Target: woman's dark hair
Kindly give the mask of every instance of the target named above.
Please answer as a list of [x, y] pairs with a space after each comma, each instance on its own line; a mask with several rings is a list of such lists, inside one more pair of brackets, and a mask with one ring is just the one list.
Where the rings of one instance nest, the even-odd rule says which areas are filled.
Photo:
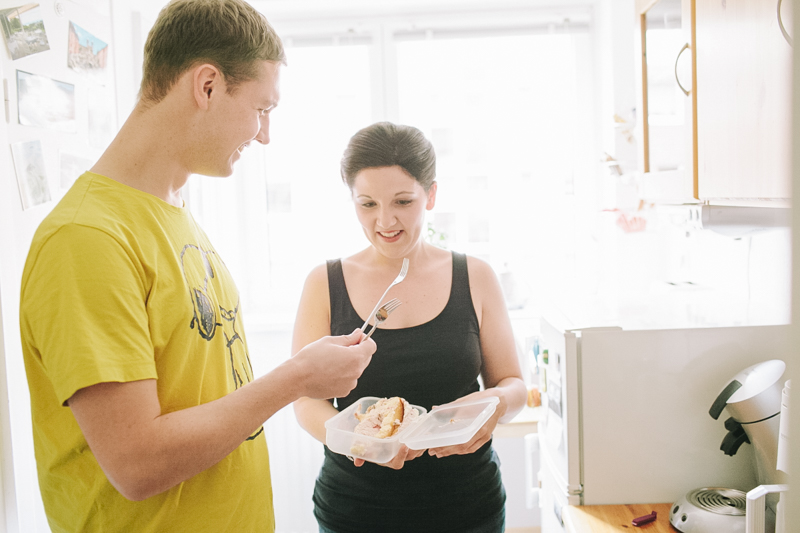
[[350, 140], [341, 160], [341, 179], [352, 189], [357, 175], [362, 169], [398, 166], [419, 182], [427, 193], [435, 179], [436, 158], [433, 146], [425, 137], [419, 129], [405, 125], [398, 125], [388, 122], [379, 122], [359, 130]]

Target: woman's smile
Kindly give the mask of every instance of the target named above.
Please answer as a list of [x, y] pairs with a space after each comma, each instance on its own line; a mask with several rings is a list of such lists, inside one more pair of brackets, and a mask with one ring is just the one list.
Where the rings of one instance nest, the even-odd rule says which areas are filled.
[[395, 230], [391, 231], [378, 231], [377, 233], [381, 236], [384, 241], [389, 243], [397, 241], [399, 239], [403, 232], [402, 230]]

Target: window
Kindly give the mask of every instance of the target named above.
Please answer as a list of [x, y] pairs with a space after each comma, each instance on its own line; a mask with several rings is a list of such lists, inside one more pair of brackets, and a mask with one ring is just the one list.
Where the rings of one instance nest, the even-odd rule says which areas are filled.
[[561, 243], [572, 242], [569, 230], [573, 214], [569, 202], [574, 195], [574, 176], [588, 170], [591, 149], [590, 114], [580, 107], [581, 93], [577, 71], [580, 49], [589, 41], [586, 33], [506, 32], [476, 31], [438, 36], [433, 32], [420, 39], [404, 38], [397, 43], [399, 121], [417, 126], [431, 138], [437, 152], [437, 178], [439, 185], [437, 205], [429, 221], [434, 234], [443, 245], [488, 260], [501, 276], [514, 276], [528, 287], [528, 291], [507, 290], [506, 297], [511, 308], [526, 305], [542, 279], [551, 279], [559, 271], [538, 265], [542, 250], [560, 249]]
[[323, 46], [287, 46], [288, 66], [281, 70], [279, 106], [271, 113], [270, 144], [266, 147], [254, 146], [245, 151], [230, 179], [219, 180], [203, 177], [191, 180], [190, 202], [193, 211], [231, 270], [239, 286], [250, 328], [268, 325], [291, 328], [303, 280], [312, 267], [348, 251], [357, 251], [360, 244], [358, 225], [354, 225], [348, 193], [339, 176], [339, 161], [350, 136], [371, 121], [371, 98], [368, 44]]
[[[592, 92], [588, 26], [534, 22], [521, 28], [517, 16], [493, 17], [491, 26], [484, 17], [453, 17], [454, 28], [440, 22], [429, 27], [412, 17], [400, 25], [398, 17], [343, 23], [334, 32], [326, 28], [294, 34], [273, 20], [286, 45], [288, 64], [281, 72], [281, 103], [272, 114], [271, 142], [265, 149], [247, 149], [231, 179], [220, 180], [202, 177], [190, 181], [189, 204], [236, 279], [242, 298], [250, 354], [256, 375], [264, 374], [288, 358], [296, 308], [306, 274], [325, 260], [349, 255], [369, 245], [356, 220], [348, 190], [339, 176], [339, 160], [350, 137], [359, 129], [381, 119], [418, 126], [433, 143], [437, 153], [438, 198], [436, 207], [429, 215], [429, 238], [439, 245], [484, 258], [495, 267], [507, 292], [510, 307], [526, 305], [538, 290], [574, 272], [575, 255], [570, 249], [580, 224], [576, 191], [592, 182]], [[284, 531], [316, 531], [310, 498], [322, 458], [322, 446], [300, 429], [291, 409], [284, 409], [267, 422], [267, 436], [272, 455], [283, 459], [272, 464], [277, 524]], [[340, 30], [343, 24], [357, 30]]]
[[[565, 272], [557, 256], [537, 265], [539, 250], [563, 249], [574, 238], [576, 179], [592, 173], [590, 92], [580, 78], [578, 65], [588, 57], [588, 33], [538, 32], [498, 34], [477, 30], [441, 38], [398, 34], [391, 43], [392, 86], [383, 86], [384, 94], [375, 94], [375, 80], [387, 66], [375, 62], [387, 52], [375, 52], [375, 42], [307, 39], [298, 43], [287, 37], [288, 66], [281, 73], [281, 103], [272, 115], [271, 142], [265, 149], [249, 149], [244, 155], [232, 180], [192, 179], [189, 200], [194, 213], [217, 246], [240, 286], [249, 329], [290, 329], [303, 281], [309, 270], [326, 259], [346, 256], [368, 245], [354, 217], [349, 192], [339, 177], [339, 160], [350, 136], [360, 128], [381, 119], [417, 126], [431, 139], [437, 152], [439, 192], [437, 205], [428, 220], [430, 236], [437, 244], [484, 258], [501, 274], [518, 272], [529, 289], [514, 305], [522, 305], [542, 281]], [[384, 101], [393, 96], [395, 103], [382, 109], [375, 101]]]

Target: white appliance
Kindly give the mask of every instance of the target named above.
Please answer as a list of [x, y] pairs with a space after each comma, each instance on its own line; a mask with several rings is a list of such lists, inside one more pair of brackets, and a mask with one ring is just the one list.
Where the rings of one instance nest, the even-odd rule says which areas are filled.
[[745, 493], [737, 490], [720, 488], [701, 488], [690, 492], [672, 505], [669, 518], [671, 525], [677, 530], [683, 533], [718, 533], [723, 531], [729, 533], [746, 533], [746, 497]]
[[790, 400], [791, 380], [787, 380], [782, 391], [780, 424], [779, 429], [779, 437], [777, 457], [777, 469], [787, 474], [789, 462], [788, 458], [789, 452], [789, 408]]
[[741, 371], [729, 381], [714, 402], [709, 412], [712, 418], [719, 419], [725, 410], [729, 416], [725, 421], [725, 427], [728, 431], [721, 445], [723, 452], [728, 455], [735, 455], [743, 444], [751, 445], [755, 454], [756, 477], [759, 484], [772, 484], [784, 482], [785, 474], [777, 469], [777, 460], [782, 393], [784, 387], [786, 363], [779, 359], [775, 359], [753, 365]]
[[725, 420], [724, 426], [728, 431], [719, 448], [727, 455], [734, 456], [743, 445], [751, 445], [755, 456], [754, 464], [756, 479], [760, 486], [746, 493], [729, 489], [700, 489], [693, 491], [673, 504], [670, 514], [670, 522], [674, 528], [684, 533], [715, 533], [719, 531], [727, 531], [739, 533], [757, 533], [752, 529], [757, 523], [760, 527], [759, 533], [775, 533], [775, 516], [778, 498], [774, 497], [767, 501], [767, 496], [775, 492], [776, 483], [784, 480], [785, 474], [777, 469], [779, 430], [781, 415], [781, 400], [786, 363], [779, 359], [774, 359], [752, 365], [741, 371], [726, 383], [709, 410], [710, 416], [717, 421], [725, 410], [731, 416]]
[[744, 448], [734, 457], [726, 456], [719, 448], [727, 430], [708, 416], [708, 409], [731, 376], [743, 368], [762, 361], [784, 357], [788, 350], [789, 326], [689, 327], [658, 329], [642, 320], [623, 323], [624, 327], [583, 327], [565, 318], [549, 316], [540, 323], [541, 354], [539, 360], [544, 415], [539, 427], [541, 465], [539, 473], [542, 533], [563, 532], [562, 510], [565, 505], [672, 503], [698, 487], [724, 487], [745, 492], [757, 486], [751, 446]]
[[[747, 493], [747, 526], [746, 533], [763, 533], [772, 529], [769, 518], [768, 497], [776, 494], [780, 495], [777, 505], [774, 532], [779, 533], [790, 533], [786, 523], [784, 494], [789, 490], [789, 483], [783, 484], [775, 484], [761, 485]], [[785, 383], [782, 393], [778, 443], [777, 448], [777, 472], [783, 474], [788, 474], [789, 433], [788, 427], [789, 421], [789, 400], [791, 385], [791, 379]]]

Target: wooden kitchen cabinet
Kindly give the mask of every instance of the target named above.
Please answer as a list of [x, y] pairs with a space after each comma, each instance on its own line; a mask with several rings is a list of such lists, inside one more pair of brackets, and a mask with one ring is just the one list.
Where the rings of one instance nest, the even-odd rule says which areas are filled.
[[642, 176], [642, 199], [659, 203], [705, 203], [713, 205], [788, 207], [790, 203], [791, 128], [791, 31], [782, 22], [791, 20], [792, 0], [636, 0], [638, 61], [640, 151]]
[[643, 173], [642, 191], [645, 199], [668, 203], [693, 203], [697, 198], [696, 94], [694, 90], [695, 70], [694, 0], [636, 0], [637, 54], [638, 103], [637, 126], [639, 133], [640, 169]]
[[[792, 48], [787, 39], [791, 25], [791, 0], [696, 0], [697, 76], [697, 130], [699, 185], [699, 198], [712, 204], [743, 205], [787, 205], [790, 197], [791, 133], [791, 64]], [[781, 28], [784, 19], [789, 28]]]

